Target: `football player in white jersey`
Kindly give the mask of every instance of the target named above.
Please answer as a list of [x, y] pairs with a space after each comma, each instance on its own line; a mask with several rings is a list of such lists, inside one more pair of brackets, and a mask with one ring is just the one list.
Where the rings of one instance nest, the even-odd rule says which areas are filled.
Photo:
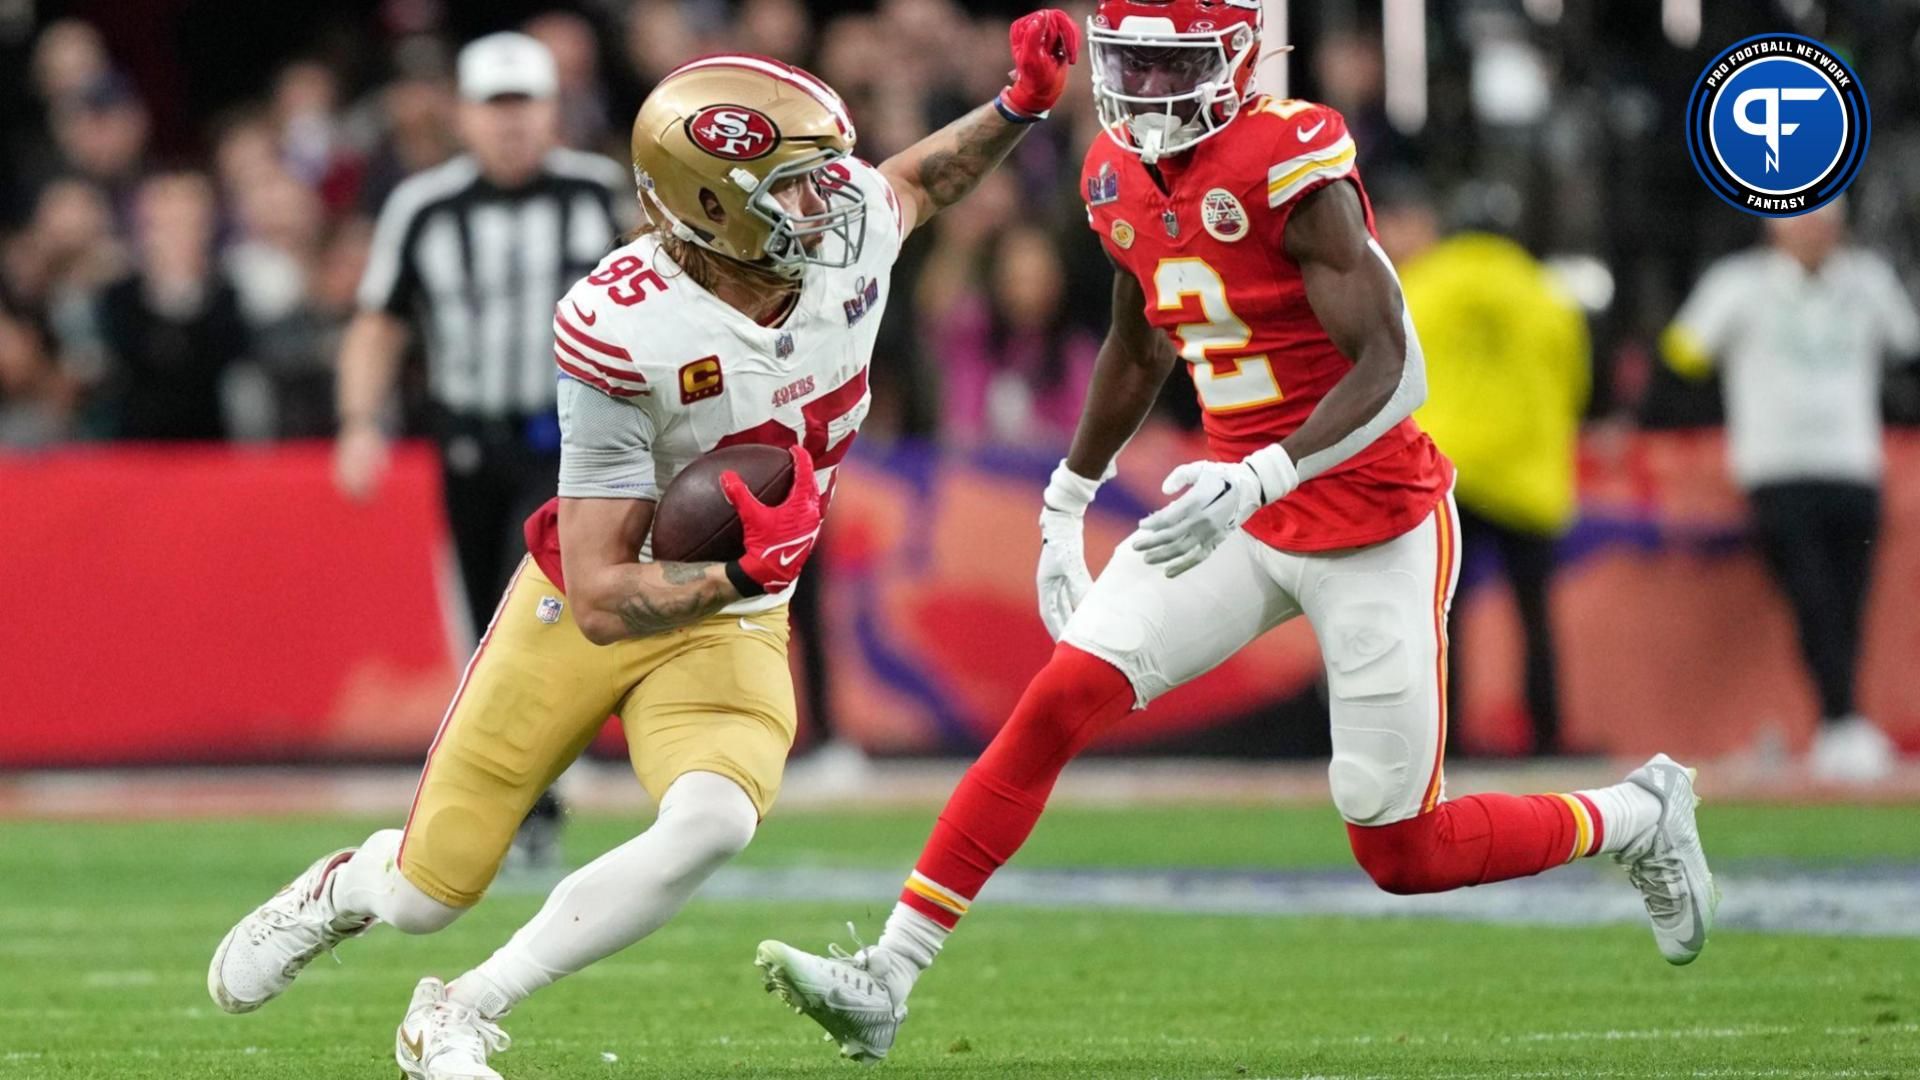
[[[499, 1019], [537, 989], [638, 941], [666, 922], [712, 872], [746, 845], [776, 794], [796, 719], [787, 659], [786, 595], [811, 550], [835, 471], [868, 407], [867, 369], [899, 245], [912, 229], [971, 190], [1057, 100], [1078, 50], [1078, 31], [1065, 13], [1045, 9], [1012, 24], [1013, 84], [997, 98], [876, 167], [852, 157], [855, 131], [840, 97], [815, 77], [781, 62], [741, 54], [703, 58], [671, 72], [646, 99], [635, 121], [631, 150], [647, 224], [561, 300], [554, 319], [564, 449], [557, 498], [527, 523], [530, 554], [508, 588], [434, 740], [407, 824], [320, 859], [228, 932], [209, 965], [209, 992], [225, 1011], [247, 1013], [283, 992], [311, 959], [383, 921], [408, 934], [442, 930], [482, 897], [531, 801], [583, 750], [611, 713], [623, 720], [635, 770], [660, 807], [652, 827], [561, 881], [536, 917], [484, 962], [450, 983], [421, 979], [395, 1036], [401, 1071], [416, 1080], [494, 1080], [488, 1057], [509, 1045]], [[743, 523], [747, 554], [726, 564], [652, 562], [645, 546], [658, 494], [685, 464], [713, 448], [746, 442], [788, 447], [796, 460], [794, 489], [780, 505], [762, 506], [731, 476], [723, 481]]]

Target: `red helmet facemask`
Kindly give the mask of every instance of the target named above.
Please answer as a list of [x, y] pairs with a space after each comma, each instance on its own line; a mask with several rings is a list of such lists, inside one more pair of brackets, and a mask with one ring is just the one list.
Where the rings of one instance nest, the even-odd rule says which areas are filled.
[[1186, 151], [1227, 125], [1248, 95], [1259, 46], [1261, 18], [1260, 0], [1103, 0], [1089, 21], [1088, 41], [1097, 110], [1110, 138], [1148, 163]]

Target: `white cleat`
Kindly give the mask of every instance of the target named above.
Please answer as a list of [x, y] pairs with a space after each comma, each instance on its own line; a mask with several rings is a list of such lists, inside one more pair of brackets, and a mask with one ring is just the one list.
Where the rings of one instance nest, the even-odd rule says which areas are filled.
[[904, 977], [904, 962], [875, 947], [865, 947], [850, 956], [836, 945], [829, 945], [829, 956], [821, 957], [770, 939], [758, 945], [755, 963], [765, 977], [765, 988], [821, 1026], [847, 1059], [877, 1063], [886, 1057], [908, 1010], [904, 1002], [911, 983]]
[[512, 1041], [499, 1026], [468, 1006], [449, 1000], [446, 986], [437, 978], [427, 977], [418, 982], [405, 1017], [396, 1032], [395, 1057], [403, 1075], [411, 1080], [503, 1080], [502, 1075], [487, 1064], [489, 1054], [507, 1051]]
[[1889, 738], [1865, 716], [1855, 715], [1822, 726], [1816, 736], [1811, 755], [1812, 770], [1816, 778], [1822, 781], [1845, 784], [1869, 784], [1885, 778], [1893, 772], [1898, 762], [1898, 750]]
[[365, 932], [373, 924], [373, 919], [341, 919], [327, 894], [331, 875], [354, 854], [354, 849], [346, 849], [324, 856], [232, 928], [218, 946], [208, 969], [208, 990], [214, 1001], [225, 1011], [238, 1014], [253, 1011], [284, 991], [310, 962], [322, 952], [329, 952], [344, 940]]
[[1695, 810], [1699, 802], [1694, 790], [1695, 770], [1680, 765], [1664, 754], [1657, 754], [1626, 779], [1651, 793], [1662, 802], [1662, 815], [1647, 833], [1614, 856], [1643, 895], [1659, 950], [1670, 964], [1683, 965], [1692, 962], [1704, 948], [1721, 897], [1706, 861], [1698, 831]]

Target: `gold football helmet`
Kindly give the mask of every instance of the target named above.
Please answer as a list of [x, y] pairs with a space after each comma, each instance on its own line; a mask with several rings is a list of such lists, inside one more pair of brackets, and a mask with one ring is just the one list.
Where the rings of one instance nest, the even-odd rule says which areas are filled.
[[[740, 54], [715, 56], [693, 61], [669, 73], [643, 102], [632, 130], [631, 155], [643, 207], [655, 225], [684, 241], [791, 279], [801, 277], [809, 265], [844, 267], [858, 259], [865, 237], [865, 199], [840, 162], [851, 153], [857, 136], [842, 100], [826, 83], [796, 67], [762, 57]], [[782, 186], [794, 181], [810, 185], [816, 199], [780, 201]], [[725, 219], [716, 221], [711, 211], [717, 205]]]

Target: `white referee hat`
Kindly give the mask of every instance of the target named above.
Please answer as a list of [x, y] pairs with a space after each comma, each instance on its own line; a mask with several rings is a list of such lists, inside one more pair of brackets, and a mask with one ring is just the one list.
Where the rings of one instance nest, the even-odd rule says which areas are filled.
[[530, 36], [514, 32], [501, 32], [479, 38], [466, 45], [458, 56], [458, 83], [461, 96], [467, 100], [482, 102], [506, 95], [522, 95], [537, 99], [552, 98], [557, 92], [558, 78], [556, 65], [549, 48]]

